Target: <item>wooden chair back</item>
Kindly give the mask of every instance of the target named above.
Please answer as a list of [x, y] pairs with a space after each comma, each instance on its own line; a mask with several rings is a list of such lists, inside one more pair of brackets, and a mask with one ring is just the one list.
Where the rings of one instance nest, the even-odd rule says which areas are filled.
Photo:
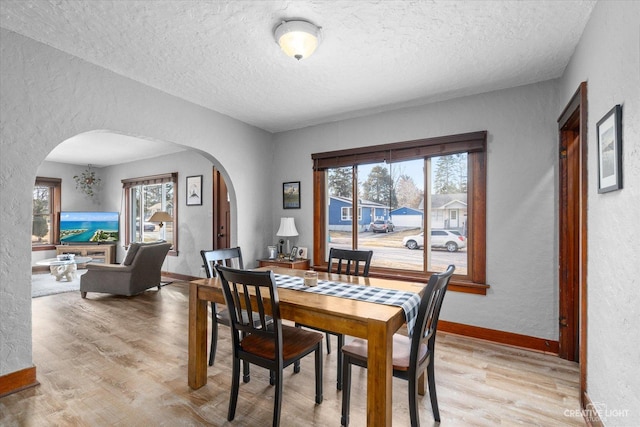
[[235, 247], [233, 248], [229, 248], [213, 250], [202, 250], [200, 251], [204, 264], [206, 274], [208, 279], [216, 276], [214, 265], [221, 265], [234, 268], [244, 269], [242, 255], [240, 247]]
[[[373, 251], [353, 250], [331, 248], [330, 250], [328, 264], [328, 272], [333, 272], [334, 261], [337, 261], [336, 273], [342, 274], [367, 277], [369, 274], [369, 270], [373, 253]], [[362, 269], [360, 268], [362, 262]]]
[[[282, 367], [282, 325], [281, 321], [278, 296], [275, 283], [275, 279], [272, 271], [252, 271], [235, 269], [216, 264], [215, 268], [220, 278], [226, 304], [230, 314], [234, 351], [242, 352], [241, 337], [250, 335], [272, 341], [275, 352], [273, 360]], [[259, 322], [247, 320], [259, 318]], [[248, 315], [242, 316], [245, 309]]]
[[430, 354], [433, 354], [437, 324], [444, 297], [450, 280], [455, 269], [455, 265], [449, 265], [446, 271], [442, 273], [432, 275], [429, 280], [425, 288], [425, 291], [422, 297], [411, 343], [411, 364], [419, 364], [418, 356], [420, 346], [426, 344]]

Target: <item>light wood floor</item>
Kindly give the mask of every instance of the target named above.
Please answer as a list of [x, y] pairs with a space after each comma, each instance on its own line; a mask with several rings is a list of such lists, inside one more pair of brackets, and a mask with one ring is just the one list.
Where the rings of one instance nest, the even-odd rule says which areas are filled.
[[[185, 284], [175, 283], [160, 290], [150, 290], [136, 297], [117, 297], [90, 293], [85, 301], [75, 292], [33, 299], [33, 356], [40, 386], [0, 398], [0, 426], [188, 426], [207, 425], [270, 426], [274, 393], [268, 382], [268, 372], [253, 366], [251, 383], [241, 385], [236, 417], [232, 424], [226, 420], [230, 383], [230, 336], [226, 327], [221, 326], [216, 365], [209, 368], [208, 385], [194, 392], [187, 385], [187, 330], [188, 288]], [[442, 426], [486, 426], [509, 425], [569, 426], [584, 425], [582, 418], [567, 416], [578, 410], [578, 365], [554, 357], [447, 334], [439, 334], [436, 349], [436, 374]], [[294, 375], [289, 368], [285, 374], [282, 426], [340, 426], [341, 393], [335, 389], [336, 354], [325, 355], [324, 402], [320, 405], [314, 404], [313, 356], [302, 362], [302, 373]], [[355, 367], [351, 409], [352, 426], [365, 425], [366, 371]], [[406, 381], [394, 379], [393, 421], [396, 426], [409, 426]], [[434, 425], [429, 400], [427, 395], [420, 402], [422, 426]]]

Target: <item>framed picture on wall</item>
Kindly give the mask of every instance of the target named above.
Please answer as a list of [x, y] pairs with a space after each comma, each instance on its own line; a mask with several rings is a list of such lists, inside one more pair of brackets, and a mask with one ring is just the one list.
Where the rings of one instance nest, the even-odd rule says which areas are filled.
[[300, 181], [295, 182], [283, 182], [283, 209], [300, 209], [301, 205], [300, 198]]
[[620, 105], [615, 105], [597, 124], [598, 150], [598, 193], [604, 193], [621, 189], [622, 187], [622, 147], [621, 124], [621, 116], [622, 110]]
[[186, 201], [186, 205], [189, 206], [202, 205], [202, 175], [195, 176], [188, 176], [186, 179], [186, 195], [187, 193]]

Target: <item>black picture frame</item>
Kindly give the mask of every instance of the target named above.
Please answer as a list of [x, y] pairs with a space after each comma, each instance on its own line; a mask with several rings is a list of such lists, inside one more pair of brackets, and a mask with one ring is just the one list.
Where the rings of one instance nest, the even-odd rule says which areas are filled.
[[283, 209], [301, 209], [300, 188], [300, 181], [295, 181], [291, 182], [283, 182]]
[[597, 149], [598, 157], [598, 193], [605, 193], [617, 190], [622, 189], [622, 132], [621, 119], [622, 109], [621, 105], [615, 105], [597, 124], [597, 137], [598, 145]]
[[203, 175], [198, 175], [194, 176], [188, 176], [186, 179], [186, 206], [200, 206], [203, 204], [202, 199], [202, 183]]

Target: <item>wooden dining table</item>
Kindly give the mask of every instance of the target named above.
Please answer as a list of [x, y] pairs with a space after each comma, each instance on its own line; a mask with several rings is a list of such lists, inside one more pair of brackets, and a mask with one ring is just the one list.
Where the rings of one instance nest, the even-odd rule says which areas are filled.
[[[390, 426], [392, 422], [392, 354], [393, 336], [405, 322], [405, 314], [400, 306], [382, 304], [289, 289], [278, 288], [281, 317], [291, 321], [351, 336], [367, 339], [369, 348], [367, 376], [367, 426]], [[212, 301], [219, 303], [225, 303], [219, 278], [194, 280], [190, 282], [189, 301], [188, 380], [189, 387], [197, 389], [207, 384], [207, 353], [208, 303]], [[424, 288], [424, 283], [375, 278], [367, 278], [318, 272], [318, 279], [414, 292], [421, 294]], [[302, 277], [305, 271], [274, 267], [264, 267], [256, 270], [271, 270], [276, 274]], [[424, 394], [424, 385], [421, 380], [421, 390]]]

